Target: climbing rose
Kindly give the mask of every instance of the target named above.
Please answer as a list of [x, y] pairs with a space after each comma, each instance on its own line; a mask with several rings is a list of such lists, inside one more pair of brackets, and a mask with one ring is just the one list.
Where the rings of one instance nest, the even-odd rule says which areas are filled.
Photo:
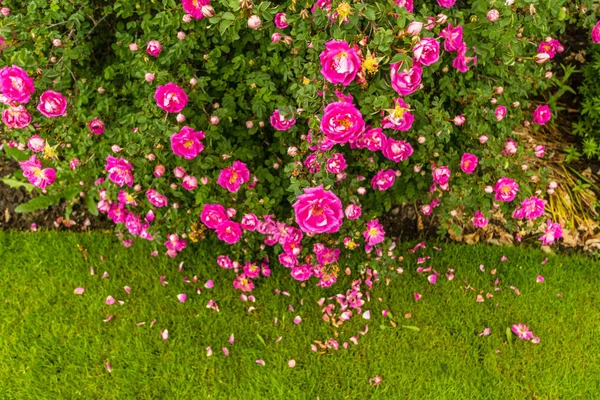
[[501, 177], [503, 178], [499, 179], [493, 189], [495, 193], [494, 199], [497, 201], [508, 202], [512, 201], [516, 196], [516, 195], [519, 190], [519, 186], [516, 181], [506, 177]]
[[326, 80], [333, 84], [340, 84], [347, 86], [354, 80], [357, 74], [361, 69], [361, 60], [355, 48], [349, 47], [348, 42], [332, 40], [325, 43], [326, 49], [320, 55], [320, 60], [322, 68], [321, 71]]
[[229, 218], [224, 207], [219, 204], [205, 204], [200, 215], [201, 220], [208, 228], [213, 229], [217, 228], [218, 225], [227, 220], [229, 220]]
[[239, 224], [233, 221], [226, 220], [219, 224], [216, 229], [218, 239], [224, 241], [229, 244], [233, 244], [237, 242], [241, 238], [242, 234], [242, 230]]
[[188, 97], [184, 90], [176, 84], [170, 82], [164, 86], [158, 86], [154, 96], [159, 107], [170, 113], [177, 113], [184, 109], [188, 101]]
[[148, 201], [153, 205], [160, 208], [161, 207], [167, 207], [168, 205], [168, 201], [167, 197], [159, 193], [157, 190], [153, 189], [149, 189], [146, 193]]
[[365, 238], [367, 245], [372, 246], [382, 242], [385, 238], [385, 232], [382, 226], [378, 220], [372, 220], [366, 223], [366, 229], [363, 233], [363, 237]]
[[330, 233], [337, 232], [342, 225], [343, 219], [342, 204], [340, 200], [333, 192], [324, 190], [322, 185], [314, 188], [304, 188], [304, 194], [297, 196], [297, 200], [293, 205], [296, 222], [304, 233]]
[[388, 189], [394, 184], [395, 178], [395, 172], [391, 169], [385, 171], [383, 170], [378, 172], [373, 178], [371, 182], [373, 189], [378, 189], [376, 190], [383, 191]]
[[56, 177], [56, 172], [53, 168], [48, 168], [42, 169], [42, 165], [41, 161], [37, 160], [36, 155], [32, 155], [28, 160], [19, 162], [21, 168], [23, 172], [23, 176], [28, 179], [31, 184], [41, 189], [44, 189], [55, 181]]
[[439, 57], [440, 47], [438, 42], [433, 38], [423, 38], [420, 42], [415, 45], [413, 49], [413, 53], [415, 61], [423, 65], [428, 66], [433, 64], [438, 61]]
[[362, 214], [362, 210], [360, 206], [355, 204], [356, 203], [350, 203], [344, 210], [346, 218], [350, 220], [354, 220], [358, 219], [361, 215]]
[[450, 8], [455, 4], [456, 0], [437, 0], [438, 5], [445, 8]]
[[242, 184], [248, 182], [250, 175], [249, 171], [245, 163], [239, 161], [235, 161], [232, 166], [224, 169], [220, 171], [219, 177], [217, 181], [217, 184], [233, 193], [237, 192]]
[[537, 218], [543, 215], [544, 210], [546, 201], [533, 196], [523, 200], [520, 206], [515, 210], [513, 214], [513, 218], [518, 219], [525, 219], [532, 220]]
[[559, 239], [563, 237], [562, 227], [560, 223], [554, 223], [550, 220], [548, 220], [544, 235], [537, 240], [541, 240], [543, 245], [552, 245], [556, 239]]
[[103, 122], [99, 119], [94, 119], [89, 122], [88, 127], [89, 128], [91, 132], [97, 135], [101, 135], [104, 131], [105, 130], [105, 126]]
[[472, 220], [475, 228], [485, 228], [488, 224], [489, 220], [485, 216], [480, 210], [479, 210], [475, 212]]
[[192, 17], [196, 19], [202, 19], [204, 16], [202, 10], [203, 6], [207, 6], [210, 4], [210, 0], [182, 0], [182, 6], [184, 11]]
[[363, 133], [362, 138], [362, 144], [368, 149], [372, 151], [378, 151], [382, 149], [387, 140], [387, 136], [383, 133], [381, 128], [372, 128]]
[[352, 103], [346, 102], [335, 102], [326, 106], [324, 112], [320, 127], [322, 131], [329, 140], [335, 143], [343, 144], [357, 139], [359, 135], [363, 132], [365, 125], [362, 115], [356, 107]]
[[411, 145], [407, 142], [403, 140], [397, 141], [392, 138], [388, 138], [383, 148], [382, 152], [385, 157], [397, 163], [405, 160], [413, 154], [413, 149]]
[[382, 120], [382, 124], [383, 128], [389, 129], [393, 129], [399, 131], [406, 131], [410, 129], [414, 121], [414, 115], [409, 112], [409, 106], [404, 102], [402, 98], [396, 98], [394, 101], [394, 109], [390, 109], [386, 110], [389, 114]]
[[48, 90], [41, 95], [40, 100], [40, 104], [36, 107], [43, 115], [49, 118], [56, 117], [66, 114], [67, 101], [65, 97], [60, 93], [50, 90]]
[[179, 133], [175, 133], [170, 137], [172, 150], [175, 155], [183, 157], [189, 161], [199, 155], [203, 151], [204, 147], [201, 140], [205, 138], [205, 133], [201, 131], [194, 131], [190, 126], [184, 126]]
[[107, 156], [105, 168], [109, 173], [108, 178], [113, 182], [118, 185], [122, 187], [124, 185], [132, 186], [134, 178], [133, 174], [131, 171], [133, 168], [129, 162], [123, 158], [117, 159], [116, 157], [110, 156]]
[[345, 170], [347, 165], [346, 161], [344, 157], [341, 153], [334, 153], [331, 157], [326, 160], [326, 170], [331, 173], [337, 174]]
[[436, 184], [441, 185], [445, 185], [448, 183], [451, 173], [450, 169], [446, 166], [436, 168], [433, 172], [433, 182]]
[[30, 97], [35, 91], [34, 82], [23, 69], [14, 65], [11, 67], [5, 67], [0, 70], [0, 92], [11, 101], [22, 103], [27, 103], [30, 101]]
[[31, 116], [23, 105], [20, 105], [16, 107], [11, 107], [2, 111], [2, 121], [10, 128], [17, 129], [21, 129], [29, 125], [31, 122], [32, 117]]
[[162, 50], [162, 46], [160, 42], [156, 40], [152, 40], [148, 42], [147, 41], [147, 46], [146, 50], [148, 54], [154, 57], [158, 57], [160, 53]]
[[533, 113], [533, 122], [540, 125], [543, 125], [550, 120], [552, 116], [550, 108], [548, 105], [539, 105]]
[[461, 169], [464, 173], [468, 174], [472, 174], [478, 165], [478, 157], [472, 154], [468, 153], [464, 153], [461, 159]]
[[422, 69], [420, 65], [414, 63], [412, 68], [400, 70], [402, 63], [391, 64], [390, 76], [392, 88], [401, 96], [406, 96], [412, 94], [419, 88], [422, 80]]
[[275, 109], [270, 119], [270, 122], [273, 127], [278, 130], [282, 131], [286, 131], [296, 124], [293, 114], [290, 119], [286, 119], [279, 111], [279, 109]]
[[592, 42], [595, 43], [600, 43], [600, 20], [599, 20], [592, 29], [591, 32]]
[[279, 29], [284, 29], [288, 27], [289, 25], [286, 18], [286, 14], [281, 12], [275, 15], [274, 22], [275, 26]]
[[242, 218], [241, 223], [241, 227], [246, 230], [252, 231], [256, 230], [258, 223], [258, 219], [255, 214], [245, 214]]

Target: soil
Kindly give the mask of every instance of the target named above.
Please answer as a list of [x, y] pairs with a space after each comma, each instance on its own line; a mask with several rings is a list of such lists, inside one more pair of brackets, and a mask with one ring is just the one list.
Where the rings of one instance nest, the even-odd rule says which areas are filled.
[[[86, 212], [85, 208], [77, 204], [73, 207], [73, 211], [71, 214], [71, 221], [75, 223], [69, 227], [70, 223], [65, 223], [64, 218], [67, 204], [64, 201], [57, 205], [53, 205], [47, 209], [28, 213], [16, 213], [15, 209], [18, 205], [27, 201], [36, 196], [36, 192], [29, 193], [25, 188], [11, 188], [0, 180], [0, 228], [4, 230], [12, 229], [19, 230], [27, 230], [31, 229], [32, 224], [36, 224], [38, 229], [42, 228], [47, 229], [67, 229], [71, 231], [84, 231], [88, 229], [111, 229], [110, 221], [103, 215], [95, 217]], [[10, 175], [19, 168], [18, 163], [5, 157], [0, 157], [0, 179]], [[89, 226], [86, 226], [85, 220], [89, 219]]]

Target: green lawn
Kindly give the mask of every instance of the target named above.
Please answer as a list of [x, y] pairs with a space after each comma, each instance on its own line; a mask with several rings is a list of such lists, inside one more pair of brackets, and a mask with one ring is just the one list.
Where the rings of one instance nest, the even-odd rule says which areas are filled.
[[[600, 323], [599, 264], [584, 257], [553, 256], [532, 249], [444, 244], [440, 253], [430, 246], [422, 253], [433, 257], [427, 264], [445, 274], [447, 266], [456, 269], [453, 282], [440, 275], [437, 285], [428, 284], [425, 274], [416, 274], [416, 255], [406, 253], [402, 275], [386, 271], [391, 279], [388, 286], [383, 278], [375, 284], [365, 309], [372, 310], [369, 322], [358, 316], [336, 329], [322, 320], [318, 298], [345, 292], [350, 286], [347, 277], [329, 289], [314, 288], [314, 280], [303, 288], [289, 277], [287, 271], [272, 261], [273, 276], [259, 282], [254, 292], [256, 303], [242, 302], [232, 286], [233, 272], [219, 268], [208, 244], [188, 247], [176, 260], [150, 257], [151, 246], [141, 242], [126, 250], [111, 236], [100, 234], [36, 233], [0, 233], [0, 399], [323, 399], [430, 399], [515, 399], [598, 398], [600, 391]], [[369, 323], [368, 334], [358, 336], [359, 344], [318, 354], [310, 350], [313, 341], [336, 337], [341, 345]], [[542, 341], [539, 345], [515, 339], [507, 344], [506, 328], [517, 322], [526, 323]], [[196, 295], [195, 286], [182, 280], [197, 275], [200, 283], [213, 278], [215, 287]], [[382, 309], [391, 309], [397, 328], [381, 316]], [[477, 294], [493, 293], [494, 297], [482, 303], [475, 302]], [[220, 313], [205, 307], [210, 298], [220, 306]], [[381, 386], [370, 386], [369, 379], [377, 375], [382, 378]], [[126, 303], [105, 305], [108, 295]], [[77, 247], [78, 243], [90, 253], [87, 262]], [[185, 304], [176, 300], [179, 292], [189, 295]], [[168, 328], [169, 338], [163, 342], [159, 331]], [[290, 291], [290, 297], [273, 293], [275, 289]], [[74, 295], [73, 289], [84, 286], [84, 295]], [[500, 278], [500, 291], [494, 291], [494, 279]], [[299, 314], [304, 321], [296, 326], [292, 320]], [[476, 335], [488, 326], [491, 336]], [[231, 355], [226, 358], [220, 348], [227, 346]], [[296, 368], [288, 368], [287, 361], [296, 359]], [[536, 275], [545, 276], [545, 283], [536, 283]], [[212, 347], [213, 357], [206, 356], [205, 347]], [[424, 296], [417, 302], [412, 295], [416, 291]], [[180, 261], [185, 261], [182, 273], [176, 270]], [[229, 335], [235, 335], [235, 344], [228, 344]], [[106, 280], [100, 277], [105, 270], [111, 275]], [[520, 290], [520, 296], [510, 289], [511, 284]], [[95, 267], [96, 275], [90, 276], [90, 266]], [[162, 287], [160, 276], [170, 283]], [[104, 367], [110, 361], [112, 374]], [[130, 296], [122, 288], [131, 286]], [[265, 366], [254, 363], [263, 358]]]

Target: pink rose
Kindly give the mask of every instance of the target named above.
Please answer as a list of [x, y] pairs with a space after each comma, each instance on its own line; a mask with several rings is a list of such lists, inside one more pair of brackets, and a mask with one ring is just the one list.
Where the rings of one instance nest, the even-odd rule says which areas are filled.
[[372, 128], [364, 132], [362, 136], [362, 142], [363, 146], [372, 151], [380, 151], [383, 147], [387, 140], [387, 136], [383, 133], [381, 128]]
[[46, 143], [44, 139], [37, 135], [35, 135], [28, 139], [27, 145], [30, 150], [36, 153], [43, 151], [46, 145]]
[[599, 20], [592, 29], [591, 32], [592, 42], [595, 43], [600, 43], [600, 20]]
[[488, 224], [489, 220], [485, 216], [480, 210], [479, 210], [474, 213], [474, 215], [472, 221], [474, 225], [475, 228], [485, 228]]
[[448, 184], [451, 173], [450, 169], [446, 166], [436, 168], [433, 172], [432, 176], [434, 184], [443, 185], [441, 186]]
[[461, 46], [463, 42], [463, 29], [460, 25], [453, 28], [451, 24], [448, 24], [447, 27], [440, 32], [439, 36], [445, 39], [444, 43], [444, 47], [445, 51], [452, 52], [457, 51]]
[[351, 103], [347, 102], [334, 102], [325, 107], [324, 113], [320, 126], [321, 130], [330, 141], [334, 143], [343, 144], [357, 139], [364, 129], [365, 125], [362, 115], [358, 109]]
[[188, 96], [182, 88], [171, 82], [164, 86], [158, 86], [154, 96], [159, 107], [170, 113], [177, 113], [183, 110], [187, 104], [188, 100]]
[[416, 21], [412, 21], [407, 27], [406, 29], [406, 33], [411, 36], [413, 37], [419, 35], [424, 25], [422, 22]]
[[304, 194], [297, 196], [297, 200], [293, 205], [296, 222], [304, 233], [330, 233], [337, 232], [343, 223], [343, 219], [342, 204], [340, 200], [333, 192], [324, 190], [322, 185], [314, 188], [304, 188]]
[[196, 189], [198, 185], [198, 181], [196, 177], [188, 175], [186, 175], [183, 179], [182, 183], [182, 187], [187, 190], [190, 191]]
[[38, 159], [37, 161], [36, 155], [32, 155], [28, 160], [19, 162], [21, 168], [23, 172], [23, 176], [28, 179], [31, 184], [41, 189], [44, 189], [50, 185], [55, 181], [56, 177], [56, 171], [51, 168], [47, 168], [43, 169], [42, 164]]
[[219, 204], [205, 204], [200, 215], [201, 222], [203, 222], [208, 228], [213, 229], [217, 228], [218, 225], [225, 221], [229, 220], [229, 218], [224, 207]]
[[543, 215], [545, 207], [546, 201], [533, 196], [523, 200], [520, 206], [515, 210], [513, 214], [513, 218], [518, 219], [523, 219], [532, 220], [537, 218]]
[[362, 213], [362, 208], [354, 203], [350, 203], [345, 209], [344, 212], [346, 217], [350, 220], [354, 220], [359, 219]]
[[16, 107], [11, 107], [2, 111], [2, 120], [9, 128], [16, 129], [21, 129], [29, 125], [31, 122], [32, 117], [31, 116], [23, 105], [20, 105]]
[[43, 115], [49, 118], [56, 117], [66, 114], [67, 101], [65, 97], [60, 93], [50, 90], [48, 90], [41, 95], [40, 100], [40, 104], [36, 107]]
[[468, 153], [464, 153], [462, 157], [460, 166], [462, 171], [467, 174], [472, 174], [478, 165], [478, 157], [472, 154]]
[[391, 64], [391, 69], [390, 74], [392, 87], [399, 95], [404, 96], [414, 93], [420, 86], [422, 79], [422, 70], [421, 65], [415, 64], [409, 69], [400, 70], [402, 63]]
[[395, 178], [395, 172], [391, 169], [385, 171], [383, 170], [378, 172], [373, 178], [371, 182], [373, 189], [378, 189], [376, 190], [383, 191], [388, 189], [394, 184]]
[[413, 149], [411, 145], [407, 142], [403, 140], [397, 141], [392, 138], [388, 138], [382, 151], [384, 156], [389, 159], [397, 163], [405, 160], [409, 158], [413, 153]]
[[408, 12], [412, 13], [414, 8], [413, 5], [413, 0], [394, 0], [395, 3], [400, 7], [401, 7], [405, 8]]
[[493, 189], [495, 193], [494, 199], [497, 201], [507, 202], [511, 202], [516, 196], [519, 190], [519, 186], [516, 181], [505, 177], [502, 177], [496, 184]]
[[184, 126], [179, 133], [175, 133], [170, 137], [172, 150], [175, 155], [183, 157], [188, 160], [194, 159], [197, 156], [203, 151], [204, 147], [201, 140], [205, 138], [205, 133], [201, 131], [194, 131], [192, 127]]
[[413, 49], [413, 53], [415, 61], [423, 65], [428, 66], [433, 64], [438, 61], [439, 57], [440, 47], [439, 43], [433, 38], [423, 38], [420, 42], [415, 45]]
[[217, 226], [216, 231], [218, 239], [223, 241], [229, 244], [233, 244], [237, 242], [241, 238], [242, 234], [242, 230], [239, 223], [233, 221], [227, 220], [221, 223]]
[[410, 129], [414, 121], [414, 115], [409, 112], [409, 107], [402, 98], [396, 98], [394, 101], [395, 108], [386, 110], [389, 114], [382, 120], [382, 124], [383, 128], [389, 129], [393, 129], [399, 131], [406, 131]]
[[116, 184], [122, 187], [124, 185], [132, 186], [133, 184], [134, 177], [131, 171], [133, 168], [129, 162], [123, 158], [117, 159], [116, 157], [110, 156], [107, 156], [105, 168], [109, 175], [109, 179]]
[[252, 231], [256, 230], [259, 221], [255, 214], [245, 214], [242, 218], [241, 223], [241, 227], [245, 230]]
[[538, 53], [545, 53], [549, 55], [551, 59], [555, 57], [556, 53], [562, 53], [564, 50], [564, 48], [557, 39], [546, 38], [546, 40], [541, 42], [538, 47]]
[[202, 10], [203, 6], [207, 6], [210, 4], [210, 0], [182, 0], [182, 6], [184, 11], [192, 17], [196, 19], [202, 19], [204, 16]]
[[363, 238], [364, 236], [367, 246], [373, 246], [382, 242], [385, 238], [385, 232], [382, 225], [376, 220], [372, 220], [366, 223], [366, 229], [363, 233]]
[[94, 119], [89, 122], [88, 127], [89, 128], [91, 132], [97, 135], [101, 135], [104, 131], [105, 130], [105, 126], [103, 122], [99, 119]]
[[235, 161], [232, 166], [224, 169], [220, 171], [219, 177], [217, 181], [217, 184], [233, 193], [237, 192], [242, 184], [248, 182], [250, 175], [249, 171], [245, 163], [239, 161]]
[[501, 105], [497, 107], [494, 113], [498, 122], [502, 120], [506, 115], [507, 114], [507, 110], [505, 106]]
[[539, 125], [543, 125], [549, 121], [551, 119], [552, 115], [550, 108], [548, 105], [541, 105], [537, 107], [533, 113], [533, 122]]
[[326, 160], [326, 170], [331, 173], [337, 174], [345, 170], [347, 165], [345, 159], [343, 155], [339, 153], [336, 153]]
[[347, 86], [354, 80], [357, 74], [361, 69], [361, 60], [355, 48], [349, 47], [348, 42], [332, 40], [325, 43], [326, 49], [320, 55], [320, 60], [322, 68], [321, 72], [327, 81], [334, 84], [340, 84]]
[[552, 245], [556, 239], [559, 239], [563, 237], [562, 227], [560, 223], [554, 223], [548, 219], [544, 235], [537, 240], [541, 240], [543, 245]]
[[438, 5], [445, 8], [450, 8], [455, 4], [456, 0], [437, 0]]
[[34, 82], [23, 69], [14, 65], [11, 67], [5, 67], [0, 70], [0, 92], [11, 101], [22, 103], [27, 103], [30, 101], [30, 97], [35, 91]]
[[281, 12], [275, 15], [274, 22], [275, 26], [279, 29], [284, 29], [288, 27], [289, 25], [286, 18], [286, 14]]
[[154, 57], [158, 57], [162, 49], [162, 46], [159, 41], [155, 40], [150, 40], [152, 41], [147, 42], [147, 45], [146, 50], [148, 54]]
[[273, 127], [278, 130], [282, 131], [286, 131], [295, 125], [296, 121], [294, 118], [293, 113], [289, 119], [286, 119], [279, 111], [279, 109], [276, 109], [270, 118], [270, 122]]
[[488, 10], [487, 17], [488, 21], [492, 22], [496, 22], [499, 20], [500, 16], [499, 10], [493, 9], [489, 11]]

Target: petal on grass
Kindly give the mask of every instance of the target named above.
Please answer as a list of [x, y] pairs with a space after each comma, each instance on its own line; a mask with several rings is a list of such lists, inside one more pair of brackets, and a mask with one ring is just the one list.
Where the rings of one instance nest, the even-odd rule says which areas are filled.
[[177, 300], [178, 298], [179, 302], [183, 303], [185, 302], [187, 298], [187, 294], [182, 293], [177, 295]]
[[108, 296], [105, 301], [105, 302], [107, 305], [111, 305], [115, 303], [115, 299], [111, 296]]
[[82, 287], [78, 287], [74, 289], [74, 294], [78, 295], [82, 295], [84, 293], [85, 289]]

